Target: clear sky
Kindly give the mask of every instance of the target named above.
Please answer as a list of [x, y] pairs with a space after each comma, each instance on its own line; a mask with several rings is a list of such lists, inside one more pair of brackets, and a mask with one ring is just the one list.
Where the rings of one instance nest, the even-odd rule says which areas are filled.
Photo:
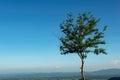
[[60, 54], [59, 47], [60, 43], [58, 37], [60, 35], [59, 24], [66, 18], [66, 14], [70, 12], [72, 12], [75, 16], [79, 13], [88, 12], [92, 12], [93, 15], [101, 19], [100, 23], [100, 27], [104, 25], [108, 25], [108, 30], [106, 31], [105, 38], [108, 44], [104, 47], [107, 49], [108, 55], [101, 55], [97, 56], [92, 54], [89, 54], [87, 60], [86, 58], [85, 67], [86, 71], [90, 71], [102, 69], [113, 68], [120, 68], [120, 15], [120, 0], [0, 0], [0, 72], [33, 72], [35, 71], [42, 72], [71, 71], [79, 71], [81, 64], [81, 62], [78, 56], [74, 54], [70, 54], [65, 56]]

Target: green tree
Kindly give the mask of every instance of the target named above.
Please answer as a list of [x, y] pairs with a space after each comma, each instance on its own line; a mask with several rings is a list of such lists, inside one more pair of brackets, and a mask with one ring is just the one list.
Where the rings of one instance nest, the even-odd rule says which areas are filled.
[[60, 43], [60, 48], [61, 54], [65, 54], [72, 53], [78, 54], [78, 55], [80, 58], [82, 63], [81, 68], [81, 72], [82, 80], [85, 80], [84, 71], [84, 64], [85, 58], [86, 58], [88, 53], [93, 53], [97, 55], [101, 54], [99, 53], [106, 54], [107, 54], [105, 50], [101, 45], [106, 44], [105, 40], [103, 39], [104, 37], [104, 31], [105, 31], [107, 27], [105, 26], [101, 27], [104, 29], [100, 30], [102, 29], [98, 27], [98, 21], [99, 23], [100, 19], [98, 19], [89, 13], [78, 14], [78, 15], [79, 16], [75, 17], [70, 13], [69, 15], [68, 13], [67, 19], [60, 24], [60, 29], [63, 34], [62, 35], [60, 38], [61, 44]]

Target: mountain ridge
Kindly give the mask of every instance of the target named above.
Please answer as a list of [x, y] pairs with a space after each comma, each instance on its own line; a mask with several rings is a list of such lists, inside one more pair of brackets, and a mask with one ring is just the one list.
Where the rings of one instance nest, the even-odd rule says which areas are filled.
[[[44, 73], [38, 72], [35, 72], [31, 73], [17, 73], [9, 74], [11, 73], [5, 74], [0, 74], [0, 78], [1, 76], [4, 77], [5, 76], [6, 78], [6, 76], [10, 77], [13, 76], [11, 77], [18, 76], [34, 76], [47, 77], [68, 77], [77, 76], [77, 77], [81, 75], [80, 72], [52, 72]], [[85, 72], [85, 76], [90, 77], [97, 77], [95, 76], [100, 77], [108, 77], [106, 78], [113, 77], [120, 77], [120, 69], [114, 69], [116, 68], [112, 69], [105, 69], [91, 72]]]

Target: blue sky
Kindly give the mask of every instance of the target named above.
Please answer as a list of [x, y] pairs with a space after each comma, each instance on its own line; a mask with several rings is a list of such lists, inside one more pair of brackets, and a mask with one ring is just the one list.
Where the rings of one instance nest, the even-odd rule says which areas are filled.
[[59, 24], [66, 18], [66, 14], [70, 12], [72, 12], [75, 16], [79, 13], [88, 12], [92, 12], [93, 15], [101, 19], [99, 26], [108, 25], [108, 30], [106, 31], [105, 38], [108, 44], [104, 47], [107, 49], [108, 55], [101, 55], [97, 56], [92, 54], [89, 54], [87, 60], [86, 58], [85, 67], [86, 71], [90, 71], [109, 68], [119, 68], [120, 66], [120, 48], [119, 50], [120, 45], [119, 43], [120, 39], [119, 35], [120, 29], [119, 24], [120, 26], [120, 1], [118, 0], [86, 0], [0, 0], [0, 72], [33, 72], [35, 71], [42, 72], [71, 71], [79, 71], [81, 64], [79, 57], [75, 54], [65, 55], [67, 56], [61, 55], [60, 54], [59, 47], [60, 43], [58, 39], [59, 34], [60, 36]]

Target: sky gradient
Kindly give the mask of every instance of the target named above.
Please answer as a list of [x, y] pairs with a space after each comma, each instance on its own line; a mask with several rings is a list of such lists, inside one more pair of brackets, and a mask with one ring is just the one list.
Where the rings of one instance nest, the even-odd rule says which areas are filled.
[[120, 68], [120, 48], [119, 50], [120, 44], [120, 26], [119, 28], [120, 22], [120, 1], [118, 0], [0, 0], [0, 72], [32, 72], [36, 71], [41, 72], [50, 72], [63, 71], [68, 72], [75, 71], [79, 71], [81, 64], [81, 62], [79, 58], [76, 54], [62, 55], [60, 54], [59, 47], [60, 43], [58, 38], [60, 34], [59, 26], [62, 21], [66, 19], [66, 14], [70, 12], [72, 12], [75, 16], [79, 13], [87, 12], [91, 12], [96, 17], [101, 19], [100, 23], [100, 27], [107, 25], [108, 29], [105, 34], [105, 40], [107, 41], [107, 45], [105, 45], [105, 47], [108, 53], [108, 55], [101, 55], [97, 56], [92, 54], [89, 54], [87, 58], [85, 63], [85, 67], [86, 71], [92, 71], [101, 69], [114, 68]]

